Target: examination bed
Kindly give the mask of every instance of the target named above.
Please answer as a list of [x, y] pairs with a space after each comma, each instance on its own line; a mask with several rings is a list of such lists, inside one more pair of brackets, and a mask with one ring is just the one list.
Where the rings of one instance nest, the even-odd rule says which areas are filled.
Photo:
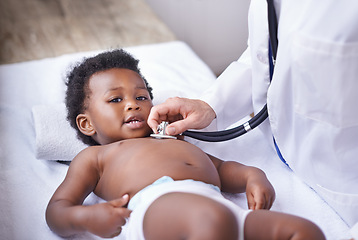
[[[43, 240], [60, 239], [57, 235], [51, 232], [45, 221], [45, 211], [47, 204], [53, 193], [65, 176], [68, 166], [61, 161], [70, 161], [75, 154], [85, 146], [76, 139], [75, 134], [65, 119], [64, 98], [65, 90], [64, 77], [70, 65], [86, 56], [91, 56], [99, 52], [82, 52], [57, 57], [0, 66], [0, 160], [0, 239], [30, 239]], [[260, 130], [256, 129], [237, 139], [221, 143], [206, 143], [188, 139], [209, 153], [225, 160], [232, 160], [258, 167], [265, 171], [276, 191], [276, 200], [271, 210], [294, 214], [309, 219], [321, 227], [327, 238], [332, 240], [349, 238], [348, 228], [343, 221], [313, 190], [298, 179], [290, 169], [280, 161], [275, 152], [262, 136]], [[142, 72], [154, 90], [154, 105], [163, 102], [167, 97], [178, 96], [195, 98], [215, 81], [215, 77], [208, 67], [183, 41], [174, 41], [163, 43], [124, 48], [139, 59]], [[225, 194], [225, 196], [244, 208], [247, 208], [245, 194]], [[72, 237], [74, 239], [100, 239], [93, 235], [86, 233]], [[86, 205], [102, 201], [92, 194], [85, 200]], [[125, 239], [120, 236], [116, 239]]]

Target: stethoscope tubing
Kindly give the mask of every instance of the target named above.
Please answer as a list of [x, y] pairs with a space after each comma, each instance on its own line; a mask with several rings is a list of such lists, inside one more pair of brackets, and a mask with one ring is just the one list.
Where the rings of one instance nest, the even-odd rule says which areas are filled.
[[265, 103], [265, 106], [260, 110], [261, 111], [248, 121], [243, 124], [231, 129], [219, 131], [207, 132], [203, 132], [188, 130], [182, 133], [182, 135], [189, 137], [194, 138], [198, 140], [209, 142], [218, 142], [230, 140], [238, 137], [250, 131], [255, 128], [263, 122], [268, 116], [267, 106]]

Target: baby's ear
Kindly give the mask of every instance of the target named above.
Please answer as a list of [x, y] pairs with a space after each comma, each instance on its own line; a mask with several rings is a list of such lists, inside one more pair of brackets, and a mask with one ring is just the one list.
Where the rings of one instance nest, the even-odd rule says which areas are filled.
[[76, 122], [77, 126], [82, 133], [88, 136], [93, 136], [95, 133], [96, 132], [92, 125], [90, 120], [88, 116], [85, 114], [79, 114], [76, 118]]

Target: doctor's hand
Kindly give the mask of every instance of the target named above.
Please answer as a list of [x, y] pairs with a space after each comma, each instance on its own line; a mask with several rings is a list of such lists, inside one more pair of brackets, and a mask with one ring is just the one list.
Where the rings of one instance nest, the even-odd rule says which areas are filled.
[[153, 132], [157, 133], [157, 126], [163, 121], [168, 121], [170, 124], [166, 128], [166, 134], [171, 135], [177, 135], [189, 129], [201, 129], [207, 127], [212, 121], [216, 116], [214, 111], [206, 102], [199, 100], [183, 98], [175, 97], [167, 99], [164, 103], [157, 105], [152, 108], [148, 118], [148, 125], [152, 128]]
[[86, 229], [90, 232], [101, 237], [106, 238], [112, 238], [120, 234], [122, 230], [122, 226], [126, 225], [126, 219], [129, 218], [131, 211], [124, 207], [128, 202], [129, 198], [127, 194], [123, 196], [123, 197], [106, 202], [88, 206], [86, 206], [88, 214], [88, 218], [86, 218]]

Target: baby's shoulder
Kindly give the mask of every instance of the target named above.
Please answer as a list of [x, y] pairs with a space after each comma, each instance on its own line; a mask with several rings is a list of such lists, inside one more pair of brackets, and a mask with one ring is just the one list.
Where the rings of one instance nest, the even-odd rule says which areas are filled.
[[90, 146], [86, 148], [79, 152], [76, 156], [72, 161], [72, 162], [77, 161], [82, 162], [80, 161], [85, 161], [89, 162], [91, 159], [95, 160], [97, 159], [100, 152], [103, 151], [103, 146]]
[[95, 145], [97, 146], [90, 146], [84, 149], [80, 152], [79, 153], [78, 155], [83, 155], [97, 153], [101, 151], [102, 151], [104, 146], [100, 145]]
[[83, 172], [85, 168], [87, 172], [90, 169], [94, 169], [98, 170], [99, 151], [100, 152], [102, 148], [100, 147], [102, 146], [90, 146], [80, 151], [72, 161], [69, 167], [69, 171], [74, 172]]

